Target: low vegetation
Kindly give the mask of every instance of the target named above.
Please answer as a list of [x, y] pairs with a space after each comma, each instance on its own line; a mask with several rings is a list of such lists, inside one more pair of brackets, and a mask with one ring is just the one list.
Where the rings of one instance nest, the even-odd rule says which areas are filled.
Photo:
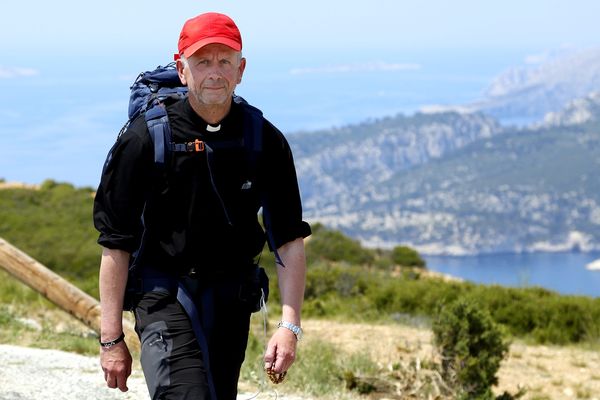
[[[509, 344], [501, 327], [493, 321], [489, 313], [480, 309], [475, 303], [464, 300], [459, 300], [442, 308], [432, 326], [436, 344], [439, 349], [441, 360], [440, 368], [444, 381], [451, 389], [455, 398], [461, 400], [470, 400], [474, 399], [491, 400], [495, 398], [491, 388], [498, 383], [497, 375], [501, 362], [507, 354], [509, 349]], [[507, 394], [503, 397], [511, 396]]]
[[[350, 398], [356, 394], [391, 393], [402, 387], [407, 394], [418, 389], [418, 399], [433, 396], [440, 398], [490, 398], [498, 366], [506, 352], [508, 338], [523, 338], [535, 343], [569, 344], [578, 343], [598, 345], [600, 336], [600, 300], [587, 297], [563, 296], [541, 288], [506, 288], [432, 278], [425, 274], [425, 263], [414, 249], [402, 246], [389, 250], [362, 248], [361, 243], [317, 223], [306, 246], [308, 269], [304, 314], [306, 318], [362, 322], [405, 323], [433, 328], [441, 362], [430, 361], [411, 365], [396, 365], [389, 371], [365, 354], [344, 352], [327, 342], [312, 341], [303, 348], [300, 373], [289, 378], [288, 387], [310, 395], [330, 394], [336, 398]], [[97, 297], [97, 278], [100, 249], [95, 242], [97, 234], [92, 225], [93, 190], [89, 188], [76, 188], [69, 184], [45, 181], [39, 189], [0, 189], [0, 236], [7, 240], [91, 294]], [[96, 340], [89, 340], [89, 332], [70, 329], [57, 330], [51, 319], [36, 326], [28, 317], [54, 308], [49, 302], [0, 271], [0, 343], [15, 343], [58, 348], [90, 354], [97, 354]], [[262, 337], [252, 335], [243, 372], [244, 380], [261, 384], [260, 361], [264, 345]], [[277, 315], [278, 291], [273, 255], [265, 250], [260, 261], [269, 271], [272, 286], [270, 304], [271, 315]], [[506, 393], [498, 399], [512, 399], [520, 396]], [[41, 317], [33, 320], [43, 321], [48, 319]]]
[[[95, 242], [97, 235], [92, 223], [93, 192], [91, 188], [76, 188], [71, 185], [47, 180], [41, 185], [40, 190], [22, 189], [8, 189], [0, 190], [0, 236], [67, 279], [75, 283], [84, 290], [97, 297], [97, 279], [100, 249]], [[4, 295], [0, 293], [0, 301], [4, 301]]]
[[[494, 321], [504, 326], [511, 335], [530, 339], [535, 342], [561, 344], [588, 342], [597, 342], [600, 337], [600, 298], [565, 296], [540, 288], [510, 288], [424, 278], [420, 272], [426, 264], [413, 249], [400, 246], [388, 251], [363, 248], [360, 243], [338, 232], [317, 224], [306, 247], [307, 258], [309, 266], [305, 302], [305, 316], [370, 321], [411, 321], [429, 325], [439, 306], [465, 297], [490, 313]], [[45, 181], [39, 190], [23, 189], [0, 189], [0, 235], [27, 253], [97, 298], [97, 278], [100, 249], [96, 242], [97, 234], [92, 225], [93, 192], [91, 188], [76, 188], [69, 184]], [[1, 280], [0, 303], [6, 303], [39, 301], [37, 295], [14, 289], [10, 280]], [[270, 270], [273, 305], [278, 303], [273, 255], [265, 250], [260, 262]]]

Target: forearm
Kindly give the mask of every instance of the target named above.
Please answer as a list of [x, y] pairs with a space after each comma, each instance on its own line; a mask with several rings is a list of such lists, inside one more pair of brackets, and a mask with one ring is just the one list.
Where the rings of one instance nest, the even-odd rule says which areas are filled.
[[99, 281], [99, 287], [101, 311], [101, 340], [106, 341], [113, 340], [119, 336], [123, 330], [122, 323], [123, 300], [127, 281], [130, 254], [121, 250], [103, 248], [100, 270]]
[[299, 238], [295, 240], [287, 243], [279, 248], [278, 251], [285, 267], [278, 267], [278, 276], [282, 305], [282, 320], [292, 323], [299, 326], [301, 318], [301, 311], [304, 295], [306, 276], [306, 264], [303, 239]]

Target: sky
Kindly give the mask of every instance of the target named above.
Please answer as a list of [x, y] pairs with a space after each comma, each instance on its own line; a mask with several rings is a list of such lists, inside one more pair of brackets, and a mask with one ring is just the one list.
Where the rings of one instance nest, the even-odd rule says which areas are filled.
[[202, 1], [110, 0], [90, 2], [59, 0], [48, 2], [22, 0], [3, 4], [0, 19], [0, 30], [3, 50], [10, 50], [14, 57], [34, 60], [33, 53], [57, 53], [75, 55], [79, 52], [133, 51], [137, 46], [156, 46], [156, 51], [173, 51], [182, 23], [188, 18], [206, 11], [218, 11], [226, 13], [234, 19], [242, 32], [248, 48], [252, 50], [291, 48], [309, 53], [314, 50], [356, 50], [367, 47], [376, 47], [383, 50], [399, 50], [412, 47], [451, 48], [458, 46], [489, 47], [538, 46], [553, 46], [566, 43], [594, 44], [599, 32], [597, 21], [600, 4], [592, 0], [507, 0], [503, 1], [457, 0], [451, 2], [442, 0], [403, 1], [397, 0], [345, 1], [341, 0], [289, 2], [272, 0], [264, 1]]
[[311, 130], [401, 111], [425, 102], [459, 102], [477, 95], [489, 79], [511, 65], [543, 59], [544, 55], [565, 47], [583, 48], [600, 45], [600, 2], [589, 0], [512, 0], [498, 1], [438, 0], [404, 1], [372, 0], [367, 2], [344, 0], [288, 2], [282, 1], [206, 1], [106, 0], [101, 2], [21, 0], [3, 3], [0, 24], [0, 178], [37, 184], [47, 178], [95, 187], [103, 159], [125, 119], [129, 87], [137, 73], [171, 61], [183, 21], [208, 10], [229, 14], [241, 29], [248, 65], [240, 91], [258, 103], [268, 117], [284, 131]]

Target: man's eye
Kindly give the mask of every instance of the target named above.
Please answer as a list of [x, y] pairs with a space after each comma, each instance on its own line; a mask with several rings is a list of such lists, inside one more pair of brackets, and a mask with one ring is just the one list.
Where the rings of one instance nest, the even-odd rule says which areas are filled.
[[226, 59], [222, 59], [224, 60], [221, 60], [221, 64], [231, 64], [231, 61]]

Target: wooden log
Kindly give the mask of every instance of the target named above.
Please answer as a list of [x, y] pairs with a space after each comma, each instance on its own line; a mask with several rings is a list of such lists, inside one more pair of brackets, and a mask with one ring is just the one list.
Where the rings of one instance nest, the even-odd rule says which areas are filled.
[[[0, 267], [25, 284], [41, 294], [56, 305], [76, 318], [100, 335], [100, 303], [94, 298], [69, 282], [0, 237]], [[123, 320], [123, 327], [126, 337], [126, 341], [130, 349], [139, 352], [140, 344], [132, 324], [127, 320]]]

